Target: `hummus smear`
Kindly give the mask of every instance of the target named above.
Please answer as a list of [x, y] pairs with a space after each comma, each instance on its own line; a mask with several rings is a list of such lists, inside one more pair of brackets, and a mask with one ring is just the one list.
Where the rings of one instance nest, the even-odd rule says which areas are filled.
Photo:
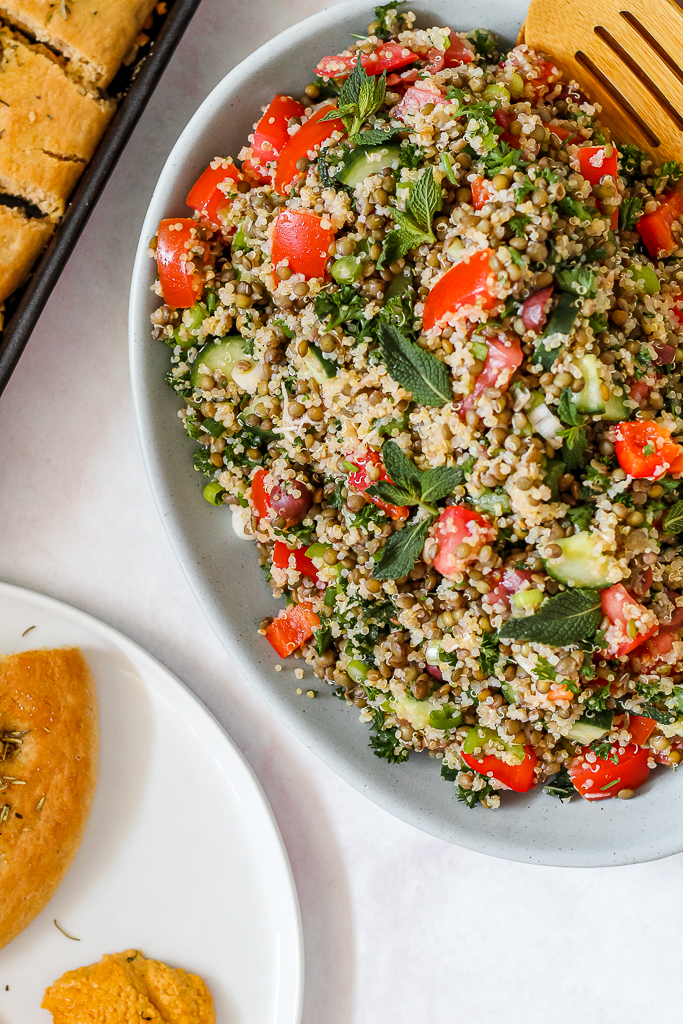
[[99, 963], [67, 972], [45, 991], [42, 1007], [52, 1012], [54, 1024], [79, 1024], [88, 1019], [102, 1024], [141, 1024], [145, 1022], [161, 1022], [165, 1024], [215, 1024], [215, 1014], [211, 994], [202, 979], [181, 969], [171, 968], [161, 962], [147, 959], [137, 950], [129, 950], [122, 953], [105, 955]]

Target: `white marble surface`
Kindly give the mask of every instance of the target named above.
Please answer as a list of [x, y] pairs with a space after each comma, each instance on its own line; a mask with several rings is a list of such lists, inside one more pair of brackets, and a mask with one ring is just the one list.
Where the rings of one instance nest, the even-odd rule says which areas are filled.
[[269, 797], [289, 851], [300, 897], [306, 944], [305, 1024], [407, 1024], [416, 1020], [444, 1024], [559, 1024], [682, 1020], [678, 919], [683, 907], [683, 858], [628, 868], [578, 871], [521, 866], [461, 851], [395, 820], [352, 790], [290, 736], [239, 675], [207, 626], [175, 561], [152, 502], [139, 451], [129, 390], [126, 331], [127, 296], [134, 249], [147, 201], [164, 160], [183, 125], [210, 89], [236, 62], [275, 33], [327, 5], [321, 0], [250, 0], [204, 0], [118, 166], [49, 303], [0, 404], [0, 579], [57, 597], [102, 618], [147, 648], [199, 694], [242, 748]]

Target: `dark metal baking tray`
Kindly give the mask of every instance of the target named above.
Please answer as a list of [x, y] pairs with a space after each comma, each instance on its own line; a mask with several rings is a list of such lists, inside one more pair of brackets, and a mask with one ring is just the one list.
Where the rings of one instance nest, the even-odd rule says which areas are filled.
[[[198, 5], [201, 0], [176, 0], [168, 5], [168, 11], [148, 53], [140, 63], [97, 150], [74, 190], [64, 216], [55, 231], [46, 249], [26, 283], [7, 303], [11, 310], [4, 330], [0, 336], [0, 395], [10, 378], [46, 303], [116, 163]], [[118, 75], [109, 90], [110, 95], [117, 93]]]

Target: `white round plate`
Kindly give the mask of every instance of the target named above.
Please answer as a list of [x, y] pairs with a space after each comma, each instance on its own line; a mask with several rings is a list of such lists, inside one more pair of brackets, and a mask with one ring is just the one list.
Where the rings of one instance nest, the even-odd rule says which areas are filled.
[[[276, 92], [300, 95], [318, 58], [344, 49], [372, 18], [373, 0], [350, 0], [332, 7], [280, 34], [231, 71], [213, 90], [186, 126], [168, 159], [157, 184], [143, 226], [133, 274], [130, 304], [130, 365], [135, 408], [146, 467], [159, 512], [180, 563], [216, 633], [253, 685], [301, 740], [360, 791], [399, 817], [443, 839], [487, 854], [532, 863], [565, 866], [597, 866], [635, 863], [683, 851], [683, 781], [679, 774], [656, 772], [634, 801], [607, 800], [593, 805], [576, 798], [567, 806], [540, 793], [506, 794], [498, 812], [470, 809], [456, 801], [453, 785], [441, 781], [438, 765], [424, 754], [412, 756], [408, 764], [391, 766], [373, 756], [368, 747], [368, 729], [358, 724], [358, 712], [335, 700], [333, 689], [308, 678], [320, 691], [320, 700], [301, 701], [293, 668], [302, 663], [288, 661], [280, 674], [273, 672], [277, 657], [257, 631], [259, 621], [277, 609], [258, 565], [253, 545], [235, 538], [228, 513], [210, 506], [201, 496], [203, 478], [192, 470], [191, 457], [196, 445], [184, 437], [177, 415], [179, 401], [164, 380], [170, 364], [168, 347], [152, 339], [149, 316], [159, 303], [152, 291], [156, 267], [148, 255], [148, 244], [162, 218], [188, 214], [184, 199], [201, 171], [216, 155], [237, 155], [260, 112]], [[407, 9], [418, 11], [418, 26], [441, 25], [463, 30], [485, 26], [512, 44], [526, 13], [527, 0], [490, 0], [484, 5], [473, 0], [408, 0]]]
[[[48, 1024], [52, 1015], [39, 1007], [45, 988], [67, 970], [98, 961], [102, 955], [137, 947], [147, 956], [200, 975], [211, 988], [218, 1024], [300, 1024], [302, 987], [302, 942], [297, 898], [285, 849], [264, 793], [237, 748], [202, 704], [165, 668], [124, 636], [88, 615], [38, 594], [0, 583], [0, 654], [45, 647], [80, 646], [93, 672], [98, 694], [100, 729], [99, 777], [94, 803], [82, 845], [56, 896], [28, 928], [0, 952], [0, 1021], [4, 1024]], [[69, 940], [55, 925], [54, 921], [78, 941]]]

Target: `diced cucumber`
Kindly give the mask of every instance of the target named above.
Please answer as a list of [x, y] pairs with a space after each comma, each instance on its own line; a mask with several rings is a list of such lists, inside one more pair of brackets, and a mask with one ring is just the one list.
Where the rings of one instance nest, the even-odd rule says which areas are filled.
[[473, 726], [468, 733], [464, 741], [462, 749], [464, 753], [473, 755], [477, 758], [485, 756], [490, 752], [483, 749], [488, 745], [493, 748], [489, 751], [499, 758], [502, 752], [512, 755], [513, 759], [520, 765], [524, 759], [525, 753], [523, 746], [504, 741], [495, 730], [482, 726]]
[[347, 153], [337, 171], [336, 175], [339, 180], [351, 188], [355, 188], [359, 184], [368, 176], [381, 173], [386, 168], [397, 169], [400, 165], [400, 147], [395, 145], [386, 145], [377, 147], [359, 146]]
[[605, 408], [602, 414], [602, 419], [614, 422], [620, 422], [628, 418], [629, 412], [626, 406], [625, 401], [623, 396], [615, 396], [612, 392], [609, 398], [605, 404]]
[[587, 354], [577, 360], [577, 365], [584, 377], [585, 385], [582, 391], [574, 395], [573, 401], [578, 411], [584, 414], [600, 415], [604, 413], [606, 404], [602, 394], [602, 383], [599, 373], [599, 365], [596, 356], [592, 354]]
[[232, 380], [232, 369], [238, 361], [246, 356], [244, 339], [238, 336], [229, 336], [219, 342], [206, 344], [200, 351], [193, 364], [191, 375], [191, 382], [194, 387], [199, 387], [199, 380], [205, 374], [213, 375], [218, 369], [228, 380]]
[[413, 729], [424, 730], [430, 723], [430, 715], [435, 709], [434, 705], [428, 700], [418, 701], [406, 695], [399, 697], [392, 697], [389, 702], [392, 710], [397, 717], [407, 720]]
[[509, 682], [506, 681], [501, 683], [501, 692], [510, 705], [515, 705], [517, 702], [517, 695], [514, 689]]
[[647, 294], [652, 295], [660, 292], [661, 288], [661, 284], [653, 268], [648, 264], [633, 264], [631, 268], [631, 272], [633, 279], [642, 291]]
[[616, 564], [614, 557], [602, 554], [597, 555], [593, 552], [597, 540], [589, 532], [584, 531], [568, 537], [553, 540], [553, 544], [561, 547], [563, 555], [559, 560], [549, 559], [543, 561], [547, 572], [555, 579], [567, 585], [591, 588], [605, 588], [611, 586], [613, 581], [609, 577], [609, 572]]
[[573, 725], [567, 738], [582, 745], [586, 745], [604, 736], [611, 731], [614, 713], [610, 711], [586, 711]]
[[309, 342], [307, 353], [303, 358], [304, 366], [310, 377], [316, 380], [318, 384], [322, 384], [327, 380], [335, 376], [339, 367], [336, 363], [326, 358], [321, 351], [316, 345]]
[[501, 488], [494, 491], [488, 488], [484, 488], [483, 492], [475, 499], [476, 508], [486, 514], [491, 515], [502, 516], [511, 512], [511, 504], [509, 495]]

